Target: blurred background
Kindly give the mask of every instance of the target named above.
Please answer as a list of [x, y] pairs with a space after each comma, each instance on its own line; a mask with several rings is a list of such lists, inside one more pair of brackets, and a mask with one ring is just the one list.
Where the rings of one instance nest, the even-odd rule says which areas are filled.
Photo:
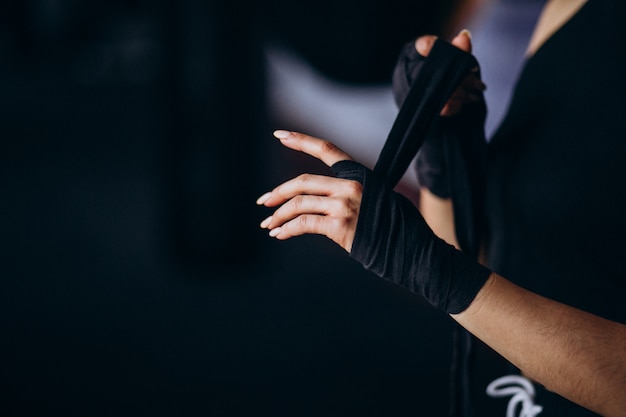
[[[328, 173], [320, 163], [282, 148], [270, 133], [277, 128], [295, 129], [330, 139], [368, 165], [373, 165], [395, 116], [389, 77], [402, 44], [422, 33], [434, 33], [447, 38], [467, 24], [473, 29], [477, 56], [495, 71], [482, 70], [492, 93], [489, 130], [503, 111], [541, 1], [432, 1], [378, 0], [239, 2], [215, 0], [3, 0], [0, 7], [0, 416], [372, 416], [447, 415], [452, 321], [412, 295], [369, 274], [332, 243], [314, 235], [277, 243], [257, 226], [270, 212], [255, 205], [255, 198], [302, 171]], [[416, 185], [409, 172], [401, 186], [409, 195]], [[509, 36], [493, 35], [506, 29]]]

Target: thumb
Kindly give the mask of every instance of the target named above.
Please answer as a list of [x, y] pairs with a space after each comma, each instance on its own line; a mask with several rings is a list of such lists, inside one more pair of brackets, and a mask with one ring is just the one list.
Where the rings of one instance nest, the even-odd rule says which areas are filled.
[[471, 38], [471, 34], [469, 30], [463, 29], [459, 34], [452, 39], [451, 43], [458, 48], [466, 52], [471, 53], [472, 49]]

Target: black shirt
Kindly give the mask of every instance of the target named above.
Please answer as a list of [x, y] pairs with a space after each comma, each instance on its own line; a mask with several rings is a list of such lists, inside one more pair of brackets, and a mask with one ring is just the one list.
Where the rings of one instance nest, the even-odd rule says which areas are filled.
[[[486, 215], [488, 225], [487, 254], [490, 268], [528, 290], [606, 318], [626, 324], [626, 192], [623, 185], [626, 178], [626, 68], [624, 61], [626, 15], [621, 1], [590, 0], [527, 61], [518, 81], [507, 115], [489, 143], [487, 182]], [[505, 415], [506, 408], [499, 401], [487, 399], [484, 390], [488, 381], [510, 371], [503, 361], [478, 344], [475, 354], [473, 389], [477, 416]], [[580, 416], [592, 414], [540, 388], [536, 402], [543, 406], [542, 416]]]

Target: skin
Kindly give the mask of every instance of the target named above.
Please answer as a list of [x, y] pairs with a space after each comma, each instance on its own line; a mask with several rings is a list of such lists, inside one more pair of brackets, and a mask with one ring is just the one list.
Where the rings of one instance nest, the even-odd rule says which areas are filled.
[[[257, 200], [257, 204], [269, 207], [282, 206], [261, 223], [261, 227], [269, 229], [271, 236], [281, 240], [304, 234], [319, 234], [327, 236], [350, 253], [361, 200], [362, 187], [358, 182], [310, 174], [304, 174], [280, 185], [270, 192], [263, 195]], [[353, 160], [350, 156], [330, 142], [325, 140], [311, 137], [301, 133], [278, 130], [273, 135], [280, 140], [284, 146], [316, 157], [329, 166], [341, 160]], [[452, 96], [441, 111], [442, 116], [454, 115], [461, 110], [463, 103], [477, 99], [477, 93], [485, 89], [485, 85], [474, 75], [470, 74]], [[426, 57], [436, 40], [436, 36], [423, 36], [416, 40], [416, 50]], [[452, 44], [471, 53], [471, 37], [468, 31], [463, 31], [452, 40]]]
[[[493, 272], [489, 279], [466, 310], [451, 317], [519, 368], [525, 375], [564, 397], [602, 415], [610, 417], [626, 416], [626, 326], [612, 322], [543, 297], [519, 287]], [[273, 215], [262, 222], [261, 226], [270, 230], [270, 235], [281, 241], [304, 234], [323, 234], [349, 252], [353, 241], [363, 188], [359, 182], [316, 175], [305, 174], [282, 184], [259, 198], [257, 204], [277, 208]], [[327, 141], [296, 132], [276, 131], [275, 134], [286, 147], [314, 156], [330, 166], [338, 161], [351, 159], [349, 155]]]
[[[493, 273], [466, 311], [451, 317], [520, 369], [525, 375], [564, 397], [599, 414], [610, 417], [626, 416], [626, 326], [582, 311], [530, 292]], [[270, 236], [283, 240], [305, 234], [322, 234], [350, 252], [356, 228], [363, 187], [358, 182], [318, 175], [304, 174], [280, 185], [257, 200], [257, 204], [277, 208], [275, 212], [261, 223], [261, 227], [269, 229]], [[277, 131], [273, 134], [288, 148], [308, 154], [329, 165], [342, 160], [351, 160], [350, 156], [328, 141], [295, 132]], [[420, 198], [420, 211], [434, 232], [452, 244], [456, 243], [453, 229], [451, 202], [437, 197], [423, 188]], [[485, 87], [469, 77], [442, 110], [442, 115], [452, 115], [459, 111], [464, 103], [473, 99], [472, 94]], [[427, 56], [435, 37], [421, 37], [416, 43], [417, 51]], [[452, 43], [467, 51], [471, 50], [470, 34], [460, 33]], [[555, 29], [548, 26], [547, 34]]]
[[[626, 327], [532, 293], [493, 273], [470, 306], [463, 312], [451, 317], [519, 368], [524, 374], [564, 397], [602, 415], [613, 417], [626, 415]], [[358, 182], [316, 175], [305, 174], [282, 184], [259, 198], [257, 204], [277, 208], [273, 215], [262, 222], [262, 227], [269, 229], [272, 237], [282, 240], [305, 234], [320, 234], [328, 237], [349, 252], [356, 228], [362, 191], [362, 186]], [[351, 157], [328, 141], [295, 132], [278, 131], [274, 133], [286, 147], [314, 156], [329, 165]]]

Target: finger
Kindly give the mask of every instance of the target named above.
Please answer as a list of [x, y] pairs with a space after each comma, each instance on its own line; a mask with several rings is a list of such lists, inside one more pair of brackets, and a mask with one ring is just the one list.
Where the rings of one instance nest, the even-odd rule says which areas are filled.
[[318, 214], [337, 218], [354, 219], [358, 218], [358, 214], [360, 206], [360, 198], [305, 196], [299, 195], [290, 200], [273, 213], [274, 214], [264, 221], [261, 226], [271, 229], [282, 226], [285, 223], [303, 214]]
[[268, 193], [266, 193], [257, 200], [257, 204], [272, 207], [282, 204], [298, 195], [332, 196], [337, 194], [354, 195], [360, 191], [361, 184], [356, 181], [306, 173], [301, 175], [278, 186]]
[[453, 94], [446, 104], [445, 104], [440, 113], [441, 116], [451, 116], [456, 114], [461, 111], [464, 104], [471, 103], [475, 103], [483, 100], [483, 96], [481, 95], [481, 91], [472, 90], [472, 91], [462, 88], [458, 88]]
[[274, 132], [274, 136], [280, 140], [282, 144], [291, 149], [303, 152], [312, 156], [320, 160], [329, 166], [337, 162], [344, 160], [353, 160], [350, 156], [331, 142], [300, 133], [282, 130], [278, 130]]
[[[456, 36], [455, 36], [451, 42], [451, 44], [466, 52], [471, 53], [472, 49], [471, 40], [471, 33], [468, 29], [464, 29]], [[418, 38], [415, 42], [415, 46], [416, 50], [420, 55], [427, 56], [432, 48], [434, 44], [437, 39], [437, 36], [429, 35], [425, 35]]]
[[466, 91], [471, 92], [484, 92], [486, 89], [486, 84], [480, 79], [478, 77], [476, 73], [472, 72], [465, 77], [461, 83], [461, 87], [465, 89]]
[[450, 99], [445, 105], [442, 109], [440, 113], [441, 116], [446, 116], [446, 117], [455, 115], [456, 114], [461, 110], [463, 105], [463, 101], [459, 99]]
[[442, 109], [440, 114], [443, 116], [451, 116], [458, 113], [461, 109], [463, 105], [467, 100], [468, 95], [465, 89], [459, 87], [454, 91], [452, 95]]
[[470, 53], [472, 52], [471, 35], [470, 31], [464, 28], [458, 35], [454, 37], [451, 43], [458, 48], [466, 52]]
[[425, 57], [429, 54], [434, 44], [437, 39], [437, 36], [429, 35], [425, 35], [419, 37], [415, 42], [415, 47], [417, 52], [421, 55]]
[[285, 240], [289, 238], [306, 234], [314, 234], [323, 235], [329, 237], [349, 252], [351, 248], [353, 239], [353, 235], [344, 232], [338, 233], [339, 230], [348, 230], [345, 226], [345, 220], [333, 217], [309, 214], [299, 216], [277, 228], [270, 230], [270, 236], [280, 240]]
[[271, 229], [278, 227], [302, 214], [307, 214], [330, 215], [332, 212], [340, 210], [340, 205], [335, 199], [327, 197], [304, 195], [298, 195], [285, 203], [278, 209], [267, 219], [260, 226]]
[[280, 227], [275, 228], [270, 231], [269, 235], [280, 240], [284, 240], [296, 236], [307, 234], [316, 234], [325, 235], [327, 230], [329, 230], [328, 222], [329, 224], [333, 220], [325, 216], [310, 214], [302, 215], [284, 224]]
[[466, 93], [465, 101], [469, 103], [475, 103], [483, 100], [483, 96], [479, 93], [469, 92]]
[[[461, 109], [463, 104], [462, 88], [467, 88], [477, 89], [480, 91], [484, 91], [484, 84], [480, 81], [471, 80], [466, 78], [455, 92], [455, 93], [445, 105], [440, 112], [440, 116], [451, 116], [458, 113]], [[415, 48], [420, 55], [427, 56], [432, 48], [438, 37], [431, 35], [426, 35], [418, 38], [415, 42]], [[471, 33], [467, 30], [462, 30], [452, 41], [451, 43], [458, 48], [471, 54]]]

